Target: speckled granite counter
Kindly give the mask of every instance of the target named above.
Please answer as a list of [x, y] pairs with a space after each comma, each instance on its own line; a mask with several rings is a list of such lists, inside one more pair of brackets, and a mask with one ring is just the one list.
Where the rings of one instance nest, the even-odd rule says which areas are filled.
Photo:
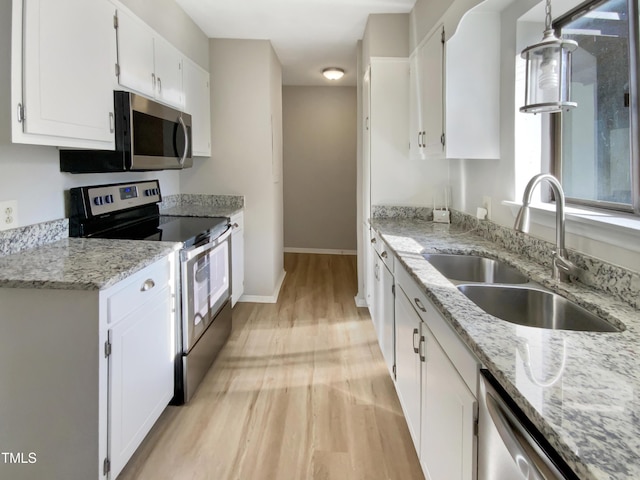
[[[580, 285], [558, 284], [550, 279], [550, 267], [536, 263], [510, 251], [464, 227], [430, 223], [424, 220], [376, 218], [370, 222], [395, 253], [400, 262], [411, 274], [470, 349], [493, 374], [521, 408], [579, 476], [586, 480], [640, 480], [640, 349], [640, 312], [629, 303], [623, 302], [612, 295]], [[435, 252], [477, 254], [502, 260], [525, 272], [534, 281], [567, 297], [613, 323], [624, 324], [626, 330], [620, 333], [599, 333], [546, 330], [515, 325], [498, 319], [485, 313], [462, 294], [421, 256], [421, 252]]]
[[244, 207], [244, 196], [220, 195], [186, 194], [167, 196], [160, 204], [160, 211], [161, 215], [182, 216], [207, 217], [218, 217], [222, 216], [229, 217], [241, 211]]
[[105, 289], [126, 278], [132, 274], [168, 255], [179, 248], [181, 244], [166, 242], [68, 238], [61, 240], [0, 258], [0, 288], [42, 288], [76, 290], [92, 290]]

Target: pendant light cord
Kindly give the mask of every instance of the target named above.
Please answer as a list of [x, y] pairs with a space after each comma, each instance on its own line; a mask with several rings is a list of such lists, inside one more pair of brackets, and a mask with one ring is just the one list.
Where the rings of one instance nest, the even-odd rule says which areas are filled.
[[545, 13], [545, 30], [548, 31], [552, 29], [551, 3], [550, 0], [546, 0]]

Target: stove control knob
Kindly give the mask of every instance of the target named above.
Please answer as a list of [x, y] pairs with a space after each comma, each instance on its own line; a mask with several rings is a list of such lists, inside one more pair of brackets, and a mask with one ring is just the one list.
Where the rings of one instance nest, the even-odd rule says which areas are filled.
[[102, 196], [98, 196], [93, 198], [93, 203], [98, 206], [103, 205], [103, 198]]
[[151, 189], [147, 189], [144, 191], [144, 195], [146, 196], [150, 196], [152, 195], [152, 191]]
[[155, 189], [152, 189], [153, 194], [155, 195], [159, 195], [159, 189], [157, 188], [153, 188]]
[[106, 204], [110, 204], [113, 203], [114, 199], [113, 200], [113, 195], [109, 194], [109, 195], [104, 196], [104, 201]]

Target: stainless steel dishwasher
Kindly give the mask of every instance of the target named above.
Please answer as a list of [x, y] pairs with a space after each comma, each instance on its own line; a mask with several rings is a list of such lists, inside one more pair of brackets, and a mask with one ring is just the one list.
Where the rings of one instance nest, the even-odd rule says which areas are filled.
[[483, 369], [480, 376], [479, 418], [478, 433], [478, 480], [579, 480], [566, 464], [512, 402], [490, 373]]

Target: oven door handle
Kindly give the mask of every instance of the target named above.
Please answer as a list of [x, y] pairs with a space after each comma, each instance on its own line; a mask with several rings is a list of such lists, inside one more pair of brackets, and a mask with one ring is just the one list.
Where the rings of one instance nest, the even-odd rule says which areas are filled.
[[202, 252], [213, 249], [218, 245], [225, 241], [231, 235], [232, 229], [231, 225], [228, 225], [226, 230], [212, 241], [205, 244], [196, 248], [184, 250], [181, 254], [181, 261], [189, 261], [201, 254]]

